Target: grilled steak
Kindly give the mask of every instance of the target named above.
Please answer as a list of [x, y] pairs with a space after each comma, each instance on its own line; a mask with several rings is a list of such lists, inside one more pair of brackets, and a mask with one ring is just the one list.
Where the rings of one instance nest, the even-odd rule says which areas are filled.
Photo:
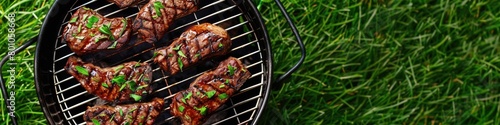
[[231, 57], [226, 60], [221, 62], [217, 68], [213, 70], [207, 72], [198, 77], [190, 86], [187, 90], [181, 91], [177, 93], [172, 99], [171, 108], [171, 114], [181, 119], [182, 123], [185, 125], [197, 125], [201, 124], [215, 111], [223, 104], [237, 91], [238, 91], [243, 84], [251, 75], [250, 73], [242, 63], [241, 61], [233, 57]]
[[101, 105], [90, 107], [89, 106], [83, 116], [87, 124], [88, 125], [98, 124], [103, 125], [119, 125], [117, 124], [126, 125], [152, 125], [157, 116], [160, 114], [163, 109], [164, 104], [164, 100], [160, 98], [154, 98], [151, 102], [137, 103], [133, 104], [119, 105], [113, 107], [105, 105]]
[[185, 68], [195, 64], [207, 58], [223, 55], [230, 51], [231, 43], [232, 43], [226, 31], [220, 27], [207, 23], [202, 23], [204, 24], [196, 25], [191, 27], [186, 31], [182, 33], [180, 37], [174, 40], [172, 44], [164, 48], [161, 48], [155, 51], [156, 57], [154, 58], [154, 62], [160, 65], [161, 68], [171, 74], [175, 74]]
[[151, 0], [145, 5], [141, 8], [135, 20], [134, 19], [133, 30], [134, 32], [138, 32], [138, 37], [139, 41], [145, 41], [151, 43], [155, 42], [162, 38], [166, 31], [175, 19], [179, 18], [192, 13], [197, 10], [196, 1], [198, 0]]
[[113, 3], [119, 7], [122, 8], [133, 6], [143, 1], [146, 1], [144, 0], [106, 0], [109, 2]]
[[124, 63], [120, 65], [114, 67], [106, 68], [101, 68], [92, 64], [84, 62], [79, 58], [73, 56], [69, 58], [65, 67], [66, 71], [77, 79], [84, 88], [91, 94], [93, 94], [106, 101], [119, 103], [131, 101], [133, 100], [138, 101], [143, 96], [149, 93], [151, 93], [152, 89], [149, 85], [152, 77], [152, 73], [150, 65], [148, 63], [130, 62]]
[[100, 51], [120, 48], [123, 45], [128, 41], [130, 37], [131, 27], [131, 20], [122, 17], [112, 18], [106, 18], [94, 11], [88, 8], [82, 7], [75, 12], [68, 23], [64, 29], [63, 33], [63, 37], [70, 49], [78, 55], [82, 55], [86, 54]]

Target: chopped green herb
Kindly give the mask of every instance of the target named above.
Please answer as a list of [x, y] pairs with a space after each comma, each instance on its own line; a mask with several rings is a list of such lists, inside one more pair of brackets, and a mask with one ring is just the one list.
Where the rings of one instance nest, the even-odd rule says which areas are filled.
[[116, 48], [117, 42], [118, 41], [114, 41], [114, 43], [108, 47], [108, 49], [112, 49]]
[[180, 55], [179, 56], [186, 58], [187, 58], [183, 52], [182, 51], [181, 49], [180, 51], [176, 52]]
[[181, 106], [178, 107], [178, 110], [181, 112], [183, 112], [185, 108], [185, 107], [181, 105]]
[[182, 70], [183, 67], [183, 63], [180, 57], [178, 57], [178, 61], [177, 59], [179, 67], [181, 71], [182, 72], [183, 72], [183, 68]]
[[206, 92], [208, 98], [211, 98], [215, 95], [216, 91], [215, 90], [211, 90], [211, 91]]
[[94, 33], [90, 33], [90, 36], [93, 37], [96, 35]]
[[130, 113], [134, 111], [138, 109], [136, 108], [134, 108], [129, 111], [127, 112]]
[[86, 76], [90, 75], [89, 74], [88, 70], [85, 68], [81, 66], [75, 66], [75, 68], [77, 71], [78, 72], [83, 75]]
[[190, 99], [192, 95], [192, 93], [190, 91], [188, 94], [184, 96], [184, 99]]
[[77, 22], [78, 16], [77, 17], [71, 18], [72, 19], [68, 22], [73, 23]]
[[101, 39], [107, 38], [105, 37], [101, 37], [103, 36], [99, 37], [95, 37], [95, 43], [98, 43], [100, 40]]
[[121, 20], [123, 24], [122, 31], [121, 29], [120, 36], [122, 36], [125, 31], [128, 24], [126, 23], [128, 23], [124, 17], [123, 20]]
[[124, 65], [120, 65], [114, 68], [115, 73], [116, 72], [117, 72], [124, 68]]
[[90, 29], [91, 28], [93, 27], [94, 23], [98, 22], [99, 20], [99, 18], [93, 15], [91, 16], [90, 16], [87, 22], [86, 27]]
[[87, 14], [84, 14], [82, 20], [86, 20], [88, 16]]
[[[139, 67], [141, 65], [140, 61], [138, 61], [135, 66], [135, 67]], [[141, 73], [141, 75], [142, 75], [142, 74]]]
[[142, 97], [138, 95], [134, 94], [130, 94], [130, 98], [131, 96], [135, 101], [139, 101]]
[[199, 111], [201, 115], [205, 115], [206, 113], [207, 107], [204, 106], [200, 108], [194, 107], [194, 109]]
[[94, 124], [95, 125], [100, 125], [100, 122], [96, 119], [92, 119], [92, 121]]
[[146, 82], [150, 81], [151, 80], [147, 78], [143, 78], [143, 81]]
[[229, 96], [225, 93], [220, 94], [218, 95], [219, 99], [221, 99], [222, 100], [227, 98]]
[[106, 88], [110, 87], [105, 83], [102, 83], [102, 86]]
[[130, 122], [128, 121], [123, 124], [125, 125], [130, 125]]
[[115, 40], [115, 39], [112, 33], [111, 34], [110, 26], [111, 24], [110, 23], [107, 25], [102, 25], [99, 29], [100, 32], [109, 36], [111, 41]]
[[169, 57], [173, 57], [173, 54], [169, 53], [168, 55]]
[[84, 7], [82, 8], [85, 10], [90, 10], [90, 8]]
[[182, 45], [177, 45], [177, 46], [172, 49], [175, 50], [177, 50], [175, 51], [179, 50]]
[[79, 33], [80, 33], [82, 28], [82, 24], [79, 24], [77, 31]]
[[186, 104], [186, 100], [183, 98], [182, 97], [181, 101]]
[[127, 81], [129, 86], [132, 91], [136, 91], [137, 89], [137, 85], [135, 81]]
[[219, 43], [218, 47], [221, 48], [223, 47], [223, 44], [221, 43]]
[[140, 89], [148, 87], [148, 85], [144, 85], [140, 86], [137, 88], [137, 90], [141, 90]]
[[161, 11], [159, 10], [164, 8], [164, 7], [160, 1], [155, 1], [153, 4], [156, 14], [156, 18], [157, 17], [161, 16]]
[[110, 123], [114, 118], [115, 114], [113, 114], [110, 119]]
[[228, 80], [227, 78], [225, 81], [225, 84], [229, 84], [230, 82], [229, 78]]
[[103, 113], [102, 113], [97, 116], [102, 116], [100, 117], [105, 116], [107, 115]]
[[121, 108], [120, 108], [119, 112], [121, 117], [122, 115], [123, 117], [123, 112]]
[[125, 88], [127, 84], [122, 84], [120, 87], [119, 91], [121, 91]]
[[234, 70], [235, 72], [236, 68], [230, 65], [227, 66], [229, 71], [229, 75], [234, 75]]
[[118, 83], [120, 86], [121, 84], [126, 82], [125, 77], [125, 75], [120, 75], [118, 76], [117, 76], [112, 79], [112, 83]]
[[80, 40], [84, 39], [84, 36], [76, 36], [75, 38]]
[[225, 86], [226, 85], [222, 84], [218, 87], [220, 88], [224, 88]]
[[153, 58], [157, 56], [159, 53], [158, 52], [154, 52], [153, 57]]
[[196, 58], [200, 57], [200, 54], [198, 53], [196, 54], [195, 54], [194, 58]]
[[242, 72], [246, 72], [245, 68], [241, 68]]
[[201, 94], [198, 90], [196, 93], [197, 96]]

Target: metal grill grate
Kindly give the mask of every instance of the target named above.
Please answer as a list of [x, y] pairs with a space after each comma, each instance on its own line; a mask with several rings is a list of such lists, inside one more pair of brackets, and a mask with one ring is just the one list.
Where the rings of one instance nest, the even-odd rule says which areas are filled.
[[[248, 21], [244, 16], [244, 13], [239, 10], [236, 5], [224, 0], [217, 0], [207, 4], [199, 3], [199, 11], [175, 21], [175, 23], [170, 29], [166, 36], [167, 40], [163, 40], [166, 46], [172, 38], [178, 37], [183, 32], [186, 27], [196, 24], [207, 22], [217, 25], [227, 25], [225, 28], [230, 35], [233, 42], [232, 49], [229, 55], [238, 58], [243, 61], [253, 75], [250, 78], [232, 98], [219, 110], [214, 114], [219, 115], [224, 117], [211, 122], [211, 124], [231, 123], [244, 124], [248, 123], [253, 120], [254, 115], [259, 107], [263, 97], [262, 93], [267, 86], [264, 75], [266, 75], [264, 61], [260, 43]], [[85, 124], [82, 116], [88, 106], [92, 106], [97, 103], [98, 97], [88, 94], [86, 90], [70, 75], [63, 68], [67, 60], [67, 58], [76, 54], [72, 53], [62, 39], [62, 35], [60, 35], [56, 41], [52, 67], [54, 83], [58, 104], [63, 114], [67, 124]], [[154, 79], [152, 84], [155, 89], [151, 96], [162, 97], [166, 100], [166, 108], [162, 114], [157, 119], [155, 123], [160, 124], [170, 123], [174, 118], [170, 113], [169, 109], [170, 100], [176, 92], [186, 89], [189, 84], [197, 77], [209, 69], [215, 66], [220, 59], [214, 59], [199, 67], [187, 69], [183, 72], [173, 76], [168, 76], [153, 63], [154, 71], [153, 69]], [[145, 62], [150, 62], [151, 52], [156, 47], [148, 46], [136, 51], [137, 47], [147, 43], [137, 43], [131, 42], [131, 45], [124, 47], [121, 51], [117, 51], [105, 56], [99, 57], [96, 62], [103, 62], [109, 66], [133, 60], [148, 60]], [[65, 20], [69, 20], [73, 12], [82, 7], [88, 7], [97, 11], [107, 17], [124, 16], [128, 18], [134, 18], [137, 14], [139, 8], [128, 8], [120, 9], [110, 3], [102, 2], [104, 0], [93, 0], [84, 2], [78, 1], [71, 10], [66, 15]], [[63, 29], [67, 22], [64, 22], [59, 29], [59, 34], [62, 34]], [[123, 54], [128, 52], [137, 52], [124, 57]], [[158, 120], [163, 118], [166, 120]]]

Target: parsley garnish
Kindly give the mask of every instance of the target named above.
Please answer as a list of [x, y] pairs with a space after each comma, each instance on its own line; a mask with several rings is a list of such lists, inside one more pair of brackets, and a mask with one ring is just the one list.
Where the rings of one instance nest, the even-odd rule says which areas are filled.
[[78, 16], [73, 18], [68, 22], [72, 23], [77, 22]]
[[128, 24], [127, 23], [126, 19], [124, 17], [123, 20], [121, 20], [124, 25], [123, 25], [121, 33], [120, 31], [120, 36], [122, 36], [124, 32], [125, 31]]
[[136, 91], [137, 87], [137, 86], [136, 82], [132, 81], [127, 81], [127, 82], [129, 86], [132, 91]]
[[179, 50], [182, 45], [177, 45], [177, 46], [172, 49], [175, 50], [177, 50], [175, 51]]
[[196, 58], [200, 57], [200, 54], [198, 53], [196, 54], [195, 54], [194, 58]]
[[230, 82], [229, 78], [228, 80], [227, 78], [225, 81], [225, 84], [229, 84]]
[[178, 61], [177, 59], [179, 67], [181, 71], [182, 72], [183, 72], [182, 67], [183, 69], [183, 63], [180, 57], [178, 57]]
[[123, 112], [121, 108], [120, 108], [119, 112], [121, 117], [122, 115], [123, 117]]
[[221, 43], [219, 43], [218, 47], [221, 48], [223, 47], [223, 44]]
[[234, 75], [234, 70], [235, 72], [236, 68], [230, 65], [227, 66], [229, 71], [229, 75]]
[[99, 21], [99, 18], [93, 15], [91, 16], [90, 16], [87, 22], [86, 27], [90, 29], [91, 28], [93, 27], [93, 24]]
[[226, 85], [222, 84], [218, 87], [220, 88], [224, 88], [225, 86]]
[[79, 34], [81, 32], [82, 24], [79, 24], [77, 31]]
[[181, 113], [182, 112], [184, 111], [185, 107], [183, 107], [182, 105], [178, 107], [178, 109]]
[[86, 76], [90, 75], [89, 74], [88, 70], [85, 68], [81, 66], [75, 66], [75, 68], [77, 71], [78, 72], [83, 75]]
[[92, 119], [92, 122], [96, 125], [100, 125], [99, 121], [96, 119]]
[[106, 88], [110, 87], [105, 83], [102, 83], [102, 86]]
[[120, 75], [118, 76], [117, 76], [112, 79], [112, 83], [118, 83], [120, 86], [121, 84], [126, 82], [125, 77], [124, 75]]
[[215, 95], [216, 91], [215, 90], [211, 90], [211, 91], [206, 92], [208, 98], [211, 98]]
[[190, 99], [190, 98], [192, 95], [193, 94], [189, 92], [184, 98], [185, 99]]
[[113, 41], [114, 39], [115, 41], [115, 39], [112, 33], [111, 34], [110, 26], [111, 24], [110, 23], [106, 25], [102, 25], [99, 29], [100, 32], [109, 36], [109, 39]]
[[180, 55], [179, 56], [186, 58], [187, 58], [184, 53], [180, 50], [181, 51], [176, 52]]
[[130, 98], [131, 96], [135, 101], [139, 101], [142, 97], [138, 95], [134, 94], [130, 94]]
[[201, 115], [205, 115], [206, 113], [207, 107], [203, 106], [200, 108], [194, 107], [194, 109], [199, 111]]
[[116, 72], [117, 72], [124, 68], [124, 65], [120, 65], [114, 68], [115, 73]]
[[[155, 1], [153, 4], [156, 14], [156, 17], [160, 17], [161, 15], [161, 11], [159, 10], [164, 8], [164, 7], [160, 1]], [[153, 18], [155, 18], [154, 15]]]
[[218, 95], [219, 99], [221, 99], [222, 100], [227, 98], [229, 96], [225, 93], [220, 94]]

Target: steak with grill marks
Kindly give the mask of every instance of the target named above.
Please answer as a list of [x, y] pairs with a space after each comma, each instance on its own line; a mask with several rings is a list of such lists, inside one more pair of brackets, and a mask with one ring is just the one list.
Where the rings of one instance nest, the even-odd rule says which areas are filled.
[[227, 54], [229, 51], [232, 43], [226, 31], [220, 27], [208, 23], [204, 23], [199, 25], [195, 25], [191, 27], [181, 34], [181, 36], [173, 41], [173, 43], [166, 47], [159, 49], [155, 51], [155, 55], [154, 62], [160, 65], [161, 68], [171, 74], [175, 74], [182, 70], [195, 64], [205, 59], [213, 57]]
[[213, 113], [233, 95], [237, 91], [238, 91], [243, 84], [251, 75], [250, 73], [241, 61], [234, 57], [230, 57], [222, 62], [213, 70], [206, 72], [197, 78], [190, 86], [187, 90], [181, 91], [175, 94], [170, 105], [171, 109], [171, 114], [181, 119], [183, 125], [198, 125], [204, 123], [206, 119]]
[[83, 116], [84, 120], [88, 125], [92, 125], [97, 123], [101, 125], [120, 125], [118, 124], [125, 125], [152, 125], [157, 116], [162, 112], [164, 104], [164, 100], [160, 98], [155, 98], [150, 102], [138, 103], [122, 105], [117, 105], [113, 107], [105, 105], [101, 105], [90, 107], [88, 107]]
[[85, 63], [79, 58], [73, 56], [69, 58], [65, 67], [65, 70], [81, 83], [81, 85], [91, 94], [93, 94], [106, 101], [111, 102], [119, 103], [133, 101], [138, 101], [144, 96], [152, 91], [151, 87], [149, 86], [152, 76], [151, 66], [147, 63], [143, 62], [144, 63], [137, 62], [135, 61], [124, 63], [120, 65], [108, 68], [101, 68], [90, 63]]
[[145, 41], [151, 43], [155, 42], [162, 38], [165, 33], [174, 20], [192, 13], [197, 10], [197, 5], [196, 7], [197, 0], [151, 0], [141, 8], [135, 20], [134, 19], [133, 30], [134, 32], [138, 32], [138, 41]]
[[82, 7], [77, 10], [73, 15], [68, 23], [64, 29], [63, 34], [63, 38], [67, 43], [70, 49], [78, 55], [82, 55], [96, 52], [106, 50], [110, 50], [119, 48], [125, 44], [129, 39], [132, 26], [130, 25], [132, 21], [129, 19], [121, 17], [113, 18], [106, 18], [99, 14], [93, 10], [88, 8]]

